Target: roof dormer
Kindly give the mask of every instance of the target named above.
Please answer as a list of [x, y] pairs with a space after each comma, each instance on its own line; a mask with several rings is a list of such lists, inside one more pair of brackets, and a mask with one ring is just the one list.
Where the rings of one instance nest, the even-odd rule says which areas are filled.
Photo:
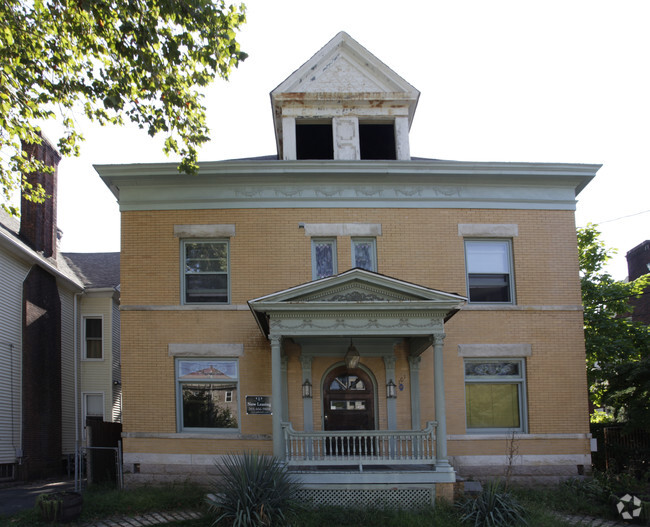
[[278, 158], [282, 160], [310, 159], [367, 160], [410, 160], [409, 132], [419, 96], [419, 92], [344, 32], [340, 32], [316, 54], [271, 92]]

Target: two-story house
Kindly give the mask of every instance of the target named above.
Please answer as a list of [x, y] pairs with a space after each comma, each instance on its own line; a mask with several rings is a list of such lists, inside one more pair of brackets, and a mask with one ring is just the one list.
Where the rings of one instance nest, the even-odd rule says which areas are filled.
[[223, 455], [252, 450], [283, 458], [302, 481], [304, 495], [321, 502], [372, 501], [411, 503], [449, 496], [457, 478], [503, 475], [506, 468], [518, 477], [554, 479], [581, 474], [591, 466], [581, 301], [574, 215], [576, 196], [599, 170], [596, 165], [448, 161], [410, 157], [409, 133], [420, 93], [346, 34], [342, 32], [271, 92], [277, 156], [201, 163], [197, 177], [181, 175], [174, 164], [100, 165], [97, 171], [119, 200], [122, 220], [122, 345], [124, 405], [124, 469], [131, 483], [207, 477]]
[[53, 167], [53, 172], [28, 174], [27, 178], [32, 185], [41, 184], [50, 197], [40, 204], [22, 198], [20, 220], [0, 211], [0, 480], [34, 479], [71, 472], [79, 447], [85, 445], [85, 425], [87, 417], [119, 422], [121, 415], [121, 390], [119, 372], [119, 253], [83, 254], [64, 254], [58, 250], [57, 207], [57, 168], [61, 156], [45, 138], [42, 144], [25, 146], [28, 153]]

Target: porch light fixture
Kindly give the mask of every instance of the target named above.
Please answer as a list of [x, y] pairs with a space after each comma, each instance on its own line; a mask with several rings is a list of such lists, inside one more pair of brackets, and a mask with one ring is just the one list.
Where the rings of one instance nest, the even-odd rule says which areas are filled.
[[344, 357], [344, 359], [347, 369], [352, 369], [356, 368], [360, 360], [360, 355], [358, 351], [354, 345], [351, 339], [350, 345]]
[[387, 383], [386, 388], [387, 398], [396, 398], [396, 385], [392, 379]]
[[312, 385], [308, 379], [302, 384], [302, 397], [305, 398], [312, 398]]

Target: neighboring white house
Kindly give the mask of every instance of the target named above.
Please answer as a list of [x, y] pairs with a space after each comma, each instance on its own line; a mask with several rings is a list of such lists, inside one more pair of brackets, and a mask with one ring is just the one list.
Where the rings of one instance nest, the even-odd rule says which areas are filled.
[[[45, 139], [43, 144], [26, 148], [29, 153], [55, 167], [54, 173], [28, 175], [33, 184], [41, 183], [51, 197], [43, 205], [22, 200], [20, 221], [0, 210], [0, 479], [35, 479], [60, 473], [72, 459], [76, 448], [83, 440], [84, 416], [100, 410], [94, 406], [102, 396], [102, 417], [108, 421], [121, 419], [121, 391], [119, 371], [119, 253], [82, 255], [78, 254], [63, 255], [58, 250], [58, 231], [56, 227], [56, 167], [61, 157]], [[100, 350], [101, 358], [90, 361], [83, 359], [89, 343], [92, 350]]]

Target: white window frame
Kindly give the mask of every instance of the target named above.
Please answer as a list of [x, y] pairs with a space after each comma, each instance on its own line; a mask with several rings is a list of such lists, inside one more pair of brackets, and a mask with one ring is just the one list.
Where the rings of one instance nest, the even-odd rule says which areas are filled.
[[[181, 276], [181, 303], [184, 305], [228, 305], [231, 301], [231, 277], [230, 254], [230, 239], [213, 239], [191, 238], [182, 239], [180, 244], [181, 252], [180, 258], [181, 262], [180, 270]], [[194, 302], [188, 301], [186, 297], [187, 292], [186, 281], [187, 283], [186, 260], [186, 244], [199, 244], [204, 243], [222, 244], [226, 246], [227, 256], [227, 269], [225, 272], [213, 273], [211, 274], [226, 274], [226, 289], [227, 287], [226, 301], [222, 302]]]
[[371, 256], [371, 269], [366, 269], [370, 271], [377, 272], [377, 247], [376, 238], [372, 237], [351, 237], [351, 262], [352, 268], [357, 267], [356, 262], [356, 243], [369, 243], [372, 245]]
[[[104, 350], [104, 343], [105, 327], [103, 315], [98, 315], [91, 314], [82, 316], [83, 350], [82, 361], [103, 361], [105, 357]], [[101, 345], [101, 357], [88, 357], [88, 348], [87, 323], [88, 320], [100, 320], [101, 324], [101, 335], [99, 339], [93, 338], [93, 340], [99, 340]]]
[[[494, 238], [487, 239], [485, 238], [466, 238], [464, 241], [466, 286], [467, 296], [469, 303], [482, 305], [491, 304], [503, 305], [508, 304], [515, 304], [515, 287], [512, 243], [512, 239]], [[507, 282], [509, 293], [509, 299], [504, 301], [490, 301], [472, 300], [470, 292], [470, 274], [495, 274], [493, 273], [469, 273], [469, 251], [468, 247], [473, 243], [483, 243], [506, 244], [506, 254], [508, 270], [508, 277]]]
[[[233, 358], [211, 357], [204, 357], [188, 358], [176, 358], [175, 365], [176, 402], [177, 430], [180, 433], [237, 433], [241, 431], [241, 395], [239, 369], [239, 361]], [[183, 423], [184, 419], [183, 410], [183, 384], [235, 384], [238, 395], [236, 411], [234, 415], [237, 420], [237, 428], [185, 427]], [[180, 374], [180, 366], [182, 362], [212, 363], [234, 363], [237, 374], [235, 378], [231, 378], [222, 381], [201, 379], [193, 380], [182, 380], [179, 378]], [[223, 401], [229, 403], [233, 402], [232, 391], [226, 391], [223, 396], [229, 393], [231, 401]]]
[[327, 277], [325, 276], [318, 276], [318, 270], [316, 250], [316, 244], [329, 244], [332, 248], [332, 274], [327, 276], [332, 276], [337, 275], [337, 242], [336, 238], [331, 238], [313, 237], [311, 240], [312, 268], [312, 279], [315, 280]]
[[[465, 359], [463, 363], [464, 383], [465, 398], [466, 428], [468, 434], [482, 434], [515, 432], [526, 433], [527, 427], [526, 372], [526, 362], [524, 358], [502, 357], [504, 358], [477, 358]], [[517, 391], [519, 407], [519, 427], [513, 427], [501, 428], [493, 427], [471, 428], [468, 423], [467, 414], [467, 400], [465, 387], [469, 384], [511, 384], [517, 386]], [[483, 377], [467, 375], [466, 365], [470, 363], [479, 364], [492, 363], [496, 364], [509, 362], [519, 364], [519, 374], [510, 376], [487, 375]]]

